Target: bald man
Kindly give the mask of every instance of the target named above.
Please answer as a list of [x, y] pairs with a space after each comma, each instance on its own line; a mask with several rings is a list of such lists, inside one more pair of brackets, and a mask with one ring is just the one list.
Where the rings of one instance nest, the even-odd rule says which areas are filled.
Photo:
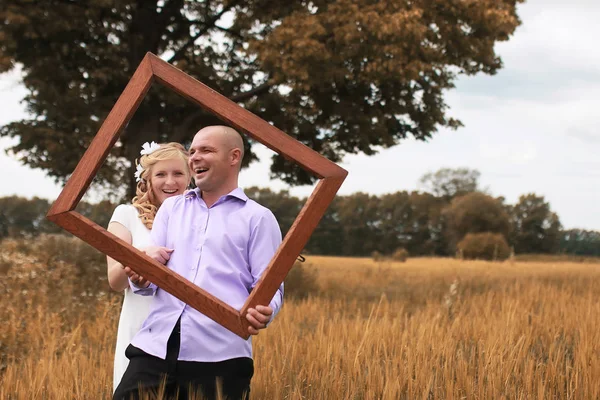
[[[156, 247], [148, 250], [147, 254], [239, 311], [281, 243], [281, 232], [274, 216], [269, 210], [248, 198], [238, 186], [238, 178], [244, 151], [242, 137], [234, 129], [224, 126], [211, 126], [202, 129], [195, 136], [190, 148], [189, 165], [196, 184], [196, 189], [164, 201], [154, 220], [151, 236]], [[134, 294], [155, 296], [148, 317], [124, 354], [131, 360], [113, 399], [139, 398], [138, 387], [144, 390], [156, 390], [164, 379], [169, 397], [178, 392], [181, 399], [187, 399], [190, 393], [201, 393], [208, 399], [215, 398], [220, 390], [225, 399], [248, 399], [253, 372], [252, 347], [251, 339], [244, 340], [160, 288], [126, 268]], [[269, 305], [259, 306], [248, 311], [249, 333], [254, 336], [272, 320], [280, 308], [283, 300], [283, 283]]]

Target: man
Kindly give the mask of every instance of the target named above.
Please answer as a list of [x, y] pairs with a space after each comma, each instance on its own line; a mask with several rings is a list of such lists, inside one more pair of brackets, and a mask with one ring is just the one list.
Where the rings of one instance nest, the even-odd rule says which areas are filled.
[[[234, 129], [223, 126], [211, 126], [198, 131], [190, 147], [189, 163], [197, 188], [183, 195], [166, 199], [156, 215], [151, 234], [153, 242], [158, 247], [147, 250], [147, 254], [236, 309], [240, 309], [281, 243], [281, 232], [274, 216], [269, 210], [248, 198], [238, 186], [238, 177], [244, 152], [242, 138]], [[133, 291], [138, 294], [155, 296], [149, 315], [125, 352], [131, 363], [114, 395], [114, 400], [138, 396], [138, 385], [145, 388], [158, 388], [164, 379], [169, 396], [178, 391], [181, 398], [187, 399], [189, 394], [200, 392], [208, 398], [214, 398], [221, 389], [224, 399], [249, 399], [250, 381], [253, 374], [252, 348], [251, 339], [244, 340], [181, 301], [157, 287], [126, 267]], [[271, 321], [280, 308], [283, 298], [283, 284], [269, 305], [248, 310], [249, 333], [254, 336]]]

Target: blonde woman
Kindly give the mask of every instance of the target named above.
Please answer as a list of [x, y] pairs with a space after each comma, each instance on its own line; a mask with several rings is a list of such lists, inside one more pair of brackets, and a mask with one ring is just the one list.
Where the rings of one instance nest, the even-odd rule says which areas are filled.
[[[140, 250], [150, 246], [150, 232], [157, 210], [166, 198], [183, 194], [191, 180], [191, 175], [188, 165], [188, 154], [184, 147], [178, 143], [157, 144], [153, 142], [144, 144], [135, 174], [137, 182], [136, 195], [133, 199], [131, 204], [123, 204], [116, 207], [108, 226], [108, 231]], [[124, 291], [124, 300], [119, 321], [114, 363], [113, 386], [113, 392], [117, 387], [130, 361], [125, 357], [125, 350], [147, 316], [152, 297], [136, 296], [129, 287], [128, 278], [121, 263], [107, 256], [107, 270], [109, 285], [114, 291]]]

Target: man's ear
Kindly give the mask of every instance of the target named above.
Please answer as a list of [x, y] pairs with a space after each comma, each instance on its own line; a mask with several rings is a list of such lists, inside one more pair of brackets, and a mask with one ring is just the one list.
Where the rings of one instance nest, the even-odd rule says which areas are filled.
[[230, 155], [230, 161], [231, 165], [237, 164], [241, 165], [242, 159], [241, 160], [242, 153], [240, 149], [236, 148], [235, 148], [231, 150]]

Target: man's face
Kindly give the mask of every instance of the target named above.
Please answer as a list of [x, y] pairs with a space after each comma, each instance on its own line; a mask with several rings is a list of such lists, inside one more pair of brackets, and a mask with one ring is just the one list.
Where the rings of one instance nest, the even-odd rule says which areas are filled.
[[197, 187], [201, 190], [207, 192], [216, 191], [228, 180], [231, 173], [231, 168], [229, 158], [230, 149], [227, 149], [222, 138], [217, 131], [218, 128], [207, 128], [198, 132], [194, 138], [189, 150], [190, 154], [189, 161], [189, 165]]

